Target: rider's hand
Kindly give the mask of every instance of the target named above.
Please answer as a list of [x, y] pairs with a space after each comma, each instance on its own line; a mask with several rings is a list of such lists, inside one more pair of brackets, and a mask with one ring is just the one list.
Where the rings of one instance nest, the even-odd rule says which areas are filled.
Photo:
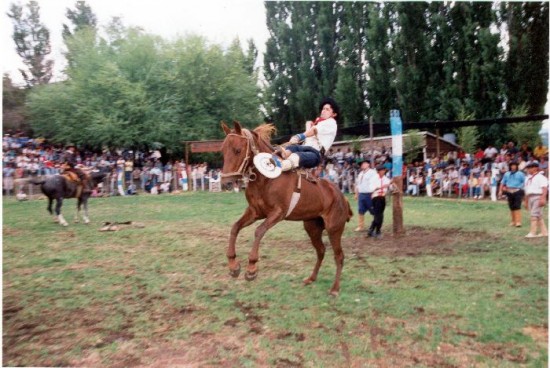
[[299, 134], [295, 135], [289, 140], [290, 145], [291, 144], [297, 144], [304, 140], [306, 136], [304, 133]]

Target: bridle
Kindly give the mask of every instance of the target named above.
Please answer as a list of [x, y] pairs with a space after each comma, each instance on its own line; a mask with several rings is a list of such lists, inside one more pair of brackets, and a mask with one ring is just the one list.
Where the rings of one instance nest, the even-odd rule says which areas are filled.
[[[240, 129], [245, 135], [240, 135], [235, 133], [231, 133], [227, 134], [227, 137], [232, 136], [238, 137], [247, 140], [245, 157], [236, 171], [228, 173], [221, 173], [221, 178], [228, 177], [241, 176], [246, 183], [249, 181], [253, 181], [256, 179], [256, 175], [253, 171], [254, 166], [250, 162], [250, 158], [254, 156], [259, 153], [259, 152], [254, 141], [254, 138], [251, 132], [247, 129]], [[249, 154], [252, 150], [252, 155]]]

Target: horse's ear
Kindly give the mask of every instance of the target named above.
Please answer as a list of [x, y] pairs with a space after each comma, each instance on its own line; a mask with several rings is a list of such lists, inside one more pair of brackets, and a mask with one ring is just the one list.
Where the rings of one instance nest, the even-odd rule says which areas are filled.
[[221, 121], [221, 126], [226, 135], [228, 135], [231, 131], [229, 127], [228, 127], [224, 121]]
[[240, 135], [241, 135], [241, 130], [242, 128], [239, 122], [237, 121], [232, 122], [234, 123], [235, 132]]

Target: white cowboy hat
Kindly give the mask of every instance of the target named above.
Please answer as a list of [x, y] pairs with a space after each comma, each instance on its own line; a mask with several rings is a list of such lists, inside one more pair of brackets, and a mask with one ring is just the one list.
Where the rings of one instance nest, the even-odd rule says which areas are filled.
[[276, 178], [281, 175], [282, 169], [281, 171], [281, 166], [280, 159], [276, 156], [269, 153], [262, 152], [255, 155], [253, 161], [255, 166], [261, 174], [267, 177], [272, 179]]

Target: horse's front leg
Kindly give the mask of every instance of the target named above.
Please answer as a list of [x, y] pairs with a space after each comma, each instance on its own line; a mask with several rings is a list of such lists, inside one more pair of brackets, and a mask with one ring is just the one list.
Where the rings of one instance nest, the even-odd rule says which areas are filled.
[[55, 212], [60, 224], [64, 226], [68, 226], [68, 224], [61, 213], [61, 209], [63, 202], [63, 198], [56, 198], [56, 203]]
[[83, 219], [85, 224], [89, 224], [90, 222], [90, 220], [88, 214], [88, 199], [90, 198], [86, 198], [83, 202], [84, 214]]
[[84, 197], [80, 196], [82, 197], [79, 200], [79, 213], [80, 211], [80, 206], [84, 207], [83, 208], [83, 214], [82, 218], [83, 218], [85, 224], [89, 224], [90, 222], [88, 215], [88, 201], [89, 197]]
[[246, 272], [245, 277], [246, 280], [251, 281], [255, 279], [257, 275], [257, 266], [256, 264], [259, 259], [259, 248], [260, 242], [266, 232], [276, 224], [284, 219], [284, 215], [282, 211], [277, 211], [272, 214], [261, 224], [257, 228], [255, 232], [255, 237], [253, 245], [249, 255], [249, 261]]
[[235, 278], [239, 276], [240, 272], [240, 264], [237, 259], [236, 250], [236, 243], [237, 237], [241, 229], [250, 225], [256, 221], [256, 215], [254, 210], [249, 206], [244, 213], [238, 221], [233, 224], [230, 235], [228, 248], [226, 254], [228, 259], [228, 263], [230, 271], [230, 275]]
[[77, 209], [74, 219], [75, 224], [80, 222], [80, 213], [81, 209], [82, 201], [81, 197], [78, 197], [77, 200]]

